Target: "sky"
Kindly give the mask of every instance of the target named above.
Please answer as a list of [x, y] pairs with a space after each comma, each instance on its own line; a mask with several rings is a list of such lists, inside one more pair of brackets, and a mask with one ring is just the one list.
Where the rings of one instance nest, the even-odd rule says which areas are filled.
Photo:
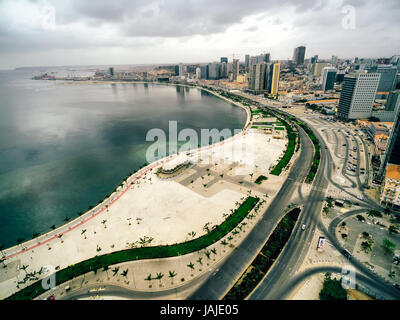
[[341, 58], [366, 57], [389, 57], [400, 53], [400, 0], [184, 0], [0, 0], [0, 69], [11, 69], [17, 67], [32, 66], [99, 65], [185, 63], [218, 61], [221, 56], [234, 57], [244, 61], [244, 54], [256, 55], [270, 51], [272, 60], [292, 59], [294, 47], [302, 45], [307, 47], [306, 58], [318, 54], [320, 58], [330, 58], [335, 55]]

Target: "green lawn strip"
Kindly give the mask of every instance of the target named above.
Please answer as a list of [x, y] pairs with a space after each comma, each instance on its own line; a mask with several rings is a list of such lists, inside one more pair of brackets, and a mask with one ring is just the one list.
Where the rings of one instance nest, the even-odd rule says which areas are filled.
[[296, 138], [296, 134], [293, 130], [292, 128], [286, 121], [282, 120], [283, 123], [287, 131], [288, 139], [289, 140], [287, 148], [284, 155], [277, 165], [271, 170], [270, 174], [274, 175], [279, 176], [284, 168], [287, 166], [291, 159], [293, 155], [295, 150]]
[[[136, 248], [119, 251], [104, 255], [95, 257], [68, 267], [56, 272], [56, 284], [58, 285], [91, 271], [95, 272], [101, 268], [124, 262], [139, 260], [161, 258], [171, 257], [183, 255], [197, 251], [207, 247], [218, 241], [234, 229], [249, 213], [256, 205], [260, 199], [256, 197], [248, 197], [236, 211], [231, 215], [221, 224], [205, 235], [187, 242], [171, 245]], [[7, 298], [9, 300], [29, 300], [34, 298], [47, 291], [42, 288], [41, 281], [38, 281]]]
[[242, 276], [225, 296], [222, 300], [244, 300], [256, 287], [261, 281], [276, 260], [288, 241], [302, 209], [296, 208], [285, 215], [281, 220], [269, 238], [267, 242], [253, 261], [250, 266], [251, 270]]
[[308, 174], [306, 178], [306, 183], [312, 183], [314, 179], [318, 169], [320, 161], [320, 157], [321, 157], [319, 140], [316, 137], [313, 132], [307, 125], [300, 121], [297, 121], [297, 124], [303, 128], [303, 129], [308, 135], [314, 145], [315, 150], [312, 165]]
[[285, 129], [282, 127], [275, 127], [275, 130], [283, 131]]

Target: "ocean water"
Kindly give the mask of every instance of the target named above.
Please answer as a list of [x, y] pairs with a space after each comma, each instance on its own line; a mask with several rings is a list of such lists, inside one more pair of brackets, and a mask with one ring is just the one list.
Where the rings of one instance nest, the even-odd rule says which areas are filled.
[[29, 80], [32, 76], [40, 73], [40, 68], [11, 71], [0, 71], [0, 245], [9, 246], [16, 244], [18, 238], [29, 240], [34, 234], [48, 231], [52, 225], [61, 225], [66, 217], [75, 218], [78, 212], [85, 212], [90, 205], [95, 205], [118, 186], [127, 175], [146, 163], [146, 150], [153, 143], [145, 141], [147, 132], [154, 128], [160, 128], [168, 134], [169, 120], [177, 120], [178, 130], [189, 128], [198, 132], [202, 129], [241, 129], [246, 121], [246, 114], [243, 110], [198, 89], [138, 83], [104, 84], [80, 84], [66, 85], [61, 82]]

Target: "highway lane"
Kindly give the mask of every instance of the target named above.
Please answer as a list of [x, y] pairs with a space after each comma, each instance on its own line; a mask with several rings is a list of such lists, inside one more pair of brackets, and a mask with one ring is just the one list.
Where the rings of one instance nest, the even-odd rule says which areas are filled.
[[299, 134], [301, 143], [300, 155], [295, 161], [286, 180], [261, 219], [242, 243], [236, 248], [217, 273], [205, 282], [189, 299], [208, 300], [206, 299], [214, 300], [222, 298], [234, 283], [235, 279], [238, 279], [255, 257], [263, 246], [279, 221], [282, 218], [292, 196], [298, 185], [302, 184], [309, 171], [312, 162], [313, 152], [313, 145], [303, 130], [299, 130]]
[[[132, 299], [162, 299], [166, 297], [176, 296], [184, 291], [202, 283], [204, 281], [215, 272], [214, 268], [211, 268], [202, 275], [182, 285], [177, 288], [167, 289], [160, 291], [152, 291], [154, 292], [136, 290], [135, 288], [130, 289], [126, 287], [110, 284], [104, 284], [100, 283], [88, 285], [67, 292], [63, 295], [62, 300], [74, 300], [88, 298], [97, 294], [102, 295], [125, 298]], [[97, 289], [100, 287], [105, 289], [100, 292], [90, 292], [90, 290]], [[61, 287], [62, 291], [66, 284]], [[48, 297], [52, 294], [49, 292]]]
[[[321, 266], [308, 269], [305, 271], [299, 274], [288, 284], [281, 290], [281, 294], [276, 297], [277, 299], [282, 300], [288, 298], [288, 296], [297, 286], [310, 277], [315, 274], [328, 272], [332, 273], [341, 274], [343, 269], [339, 267], [329, 266]], [[355, 272], [355, 284], [362, 287], [368, 288], [374, 287], [374, 292], [378, 298], [391, 300], [397, 298], [397, 296], [387, 292], [386, 288], [384, 287], [362, 274]]]
[[[320, 166], [317, 173], [310, 193], [306, 201], [299, 220], [289, 240], [280, 256], [264, 279], [256, 289], [248, 298], [252, 300], [276, 299], [281, 289], [285, 284], [290, 282], [295, 273], [301, 265], [308, 252], [310, 246], [313, 246], [312, 241], [317, 225], [319, 217], [324, 201], [325, 195], [325, 191], [328, 185], [328, 182], [325, 177], [325, 171], [327, 164], [325, 152], [330, 152], [325, 149], [325, 144], [321, 140], [321, 155]], [[301, 227], [305, 223], [306, 229], [302, 231]]]
[[[338, 250], [343, 254], [343, 250], [335, 235], [328, 232], [319, 220], [319, 216], [322, 208], [322, 204], [321, 195], [317, 195], [316, 191], [320, 191], [322, 186], [327, 186], [324, 170], [329, 178], [332, 173], [332, 158], [329, 151], [324, 149], [324, 141], [316, 129], [312, 128], [321, 144], [321, 166], [315, 179], [313, 187], [305, 206], [303, 210], [312, 222], [302, 236], [298, 225], [292, 235], [282, 254], [268, 274], [250, 297], [250, 299], [278, 299], [282, 294], [282, 289], [286, 284], [290, 282], [291, 275], [298, 269], [304, 259], [310, 245], [317, 224], [327, 237]], [[372, 280], [368, 283], [373, 284], [372, 288], [379, 288], [393, 297], [400, 297], [400, 292], [388, 284], [384, 282], [382, 278], [370, 270], [364, 265], [352, 257], [348, 260], [356, 267], [367, 275]], [[348, 159], [348, 149], [347, 147], [346, 162]]]

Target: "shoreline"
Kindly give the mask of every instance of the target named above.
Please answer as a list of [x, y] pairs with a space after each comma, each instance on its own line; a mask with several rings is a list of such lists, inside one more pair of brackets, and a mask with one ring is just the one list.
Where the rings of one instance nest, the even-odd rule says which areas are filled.
[[[181, 152], [155, 161], [139, 169], [126, 179], [122, 181], [120, 185], [107, 197], [100, 203], [99, 203], [79, 216], [61, 225], [56, 228], [36, 237], [16, 245], [6, 248], [1, 251], [3, 255], [0, 261], [4, 262], [21, 254], [32, 250], [38, 247], [57, 239], [61, 236], [79, 227], [105, 211], [125, 194], [133, 184], [154, 169], [182, 154]], [[241, 131], [224, 141], [220, 141], [216, 143], [194, 149], [184, 151], [182, 152], [193, 154], [200, 154], [208, 149], [213, 148], [237, 138], [240, 134], [245, 135], [251, 126], [251, 111], [249, 107], [244, 106], [239, 103], [222, 96], [208, 89], [197, 86], [193, 86], [182, 84], [170, 84], [154, 82], [136, 81], [133, 83], [153, 83], [157, 85], [189, 87], [204, 91], [214, 95], [214, 96], [232, 104], [245, 110], [246, 114], [246, 121]], [[132, 83], [132, 81], [83, 81], [76, 84], [93, 84]], [[67, 84], [75, 83], [72, 81]]]

